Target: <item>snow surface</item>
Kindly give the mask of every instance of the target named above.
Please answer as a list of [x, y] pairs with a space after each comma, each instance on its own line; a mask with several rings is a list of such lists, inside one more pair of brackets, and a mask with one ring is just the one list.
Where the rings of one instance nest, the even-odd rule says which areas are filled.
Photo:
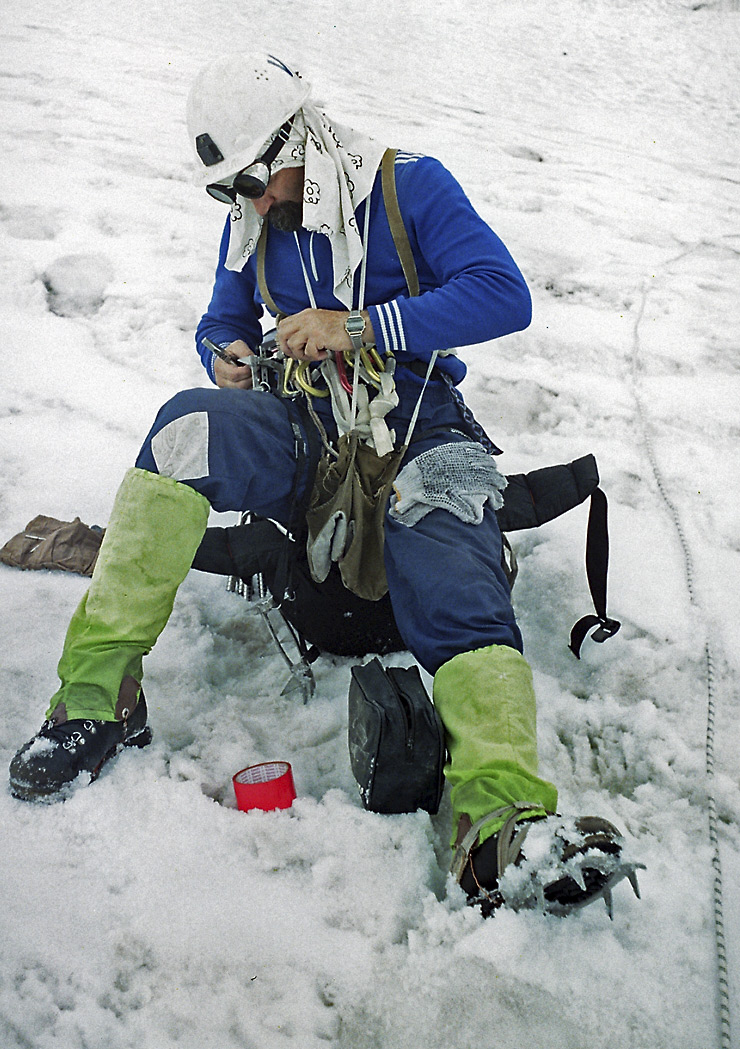
[[[616, 891], [614, 924], [598, 905], [567, 919], [503, 912], [484, 922], [445, 881], [449, 813], [384, 817], [364, 812], [349, 770], [345, 734], [349, 660], [320, 661], [317, 696], [306, 706], [280, 695], [286, 671], [261, 625], [217, 579], [191, 574], [181, 589], [171, 622], [147, 663], [154, 744], [121, 756], [94, 785], [57, 806], [31, 807], [1, 792], [0, 1044], [6, 1049], [319, 1049], [519, 1049], [709, 1049], [719, 1043], [704, 749], [707, 701], [705, 639], [711, 642], [716, 720], [716, 778], [736, 1047], [740, 1045], [740, 726], [737, 685], [740, 668], [740, 350], [738, 334], [738, 107], [740, 38], [737, 4], [675, 0], [479, 0], [443, 5], [413, 0], [273, 1], [176, 0], [3, 0], [0, 307], [3, 339], [1, 536], [8, 539], [38, 513], [105, 524], [112, 497], [159, 405], [180, 388], [208, 383], [192, 348], [193, 329], [208, 300], [224, 210], [191, 186], [183, 104], [194, 72], [221, 50], [257, 46], [302, 62], [333, 114], [404, 148], [436, 154], [452, 169], [520, 264], [532, 287], [536, 316], [528, 331], [467, 352], [466, 396], [505, 453], [499, 464], [509, 474], [596, 453], [612, 510], [611, 610], [625, 625], [607, 646], [588, 644], [579, 663], [566, 650], [567, 629], [589, 606], [582, 565], [586, 509], [515, 540], [522, 569], [514, 597], [538, 687], [542, 770], [560, 786], [562, 811], [601, 814], [622, 826], [645, 864], [640, 903], [625, 884]], [[0, 762], [2, 766], [41, 723], [67, 623], [87, 583], [79, 577], [2, 569]], [[291, 812], [247, 815], [236, 811], [229, 777], [249, 762], [291, 760], [299, 796]], [[689, 550], [692, 603], [677, 522]]]

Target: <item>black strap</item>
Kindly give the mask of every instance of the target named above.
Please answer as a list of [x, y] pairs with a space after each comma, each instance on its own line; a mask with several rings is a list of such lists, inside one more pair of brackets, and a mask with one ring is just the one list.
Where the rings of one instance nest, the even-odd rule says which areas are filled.
[[606, 613], [607, 599], [607, 577], [609, 556], [608, 513], [607, 497], [598, 486], [591, 495], [586, 544], [586, 568], [588, 583], [596, 613], [581, 618], [574, 626], [571, 632], [569, 647], [576, 657], [580, 659], [580, 650], [586, 636], [593, 626], [597, 628], [591, 636], [595, 642], [602, 643], [617, 632], [622, 624], [618, 621], [608, 618]]

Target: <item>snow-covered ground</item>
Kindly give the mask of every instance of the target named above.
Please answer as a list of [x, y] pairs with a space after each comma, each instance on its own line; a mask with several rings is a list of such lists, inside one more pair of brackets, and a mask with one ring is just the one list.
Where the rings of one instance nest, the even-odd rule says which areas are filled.
[[[261, 625], [219, 579], [191, 574], [181, 589], [171, 622], [148, 661], [147, 692], [156, 742], [146, 751], [123, 754], [96, 783], [61, 806], [31, 807], [0, 791], [0, 1044], [6, 1049], [312, 1049], [332, 1043], [344, 1049], [711, 1049], [719, 1044], [705, 749], [707, 694], [705, 643], [709, 638], [716, 708], [716, 777], [735, 1045], [740, 1046], [740, 717], [740, 516], [739, 155], [740, 15], [735, 4], [661, 0], [475, 0], [446, 6], [414, 0], [258, 0], [248, 5], [220, 0], [4, 0], [0, 88], [3, 106], [0, 248], [3, 351], [0, 542], [40, 512], [104, 525], [115, 489], [160, 404], [178, 389], [207, 383], [192, 347], [192, 331], [208, 300], [223, 210], [190, 185], [183, 102], [196, 69], [222, 49], [263, 48], [302, 62], [329, 111], [393, 144], [437, 155], [453, 170], [517, 259], [532, 288], [536, 313], [529, 331], [467, 352], [466, 397], [505, 452], [499, 465], [510, 474], [596, 453], [612, 511], [611, 611], [625, 625], [605, 647], [587, 643], [580, 663], [566, 649], [567, 630], [590, 606], [582, 567], [585, 507], [539, 531], [514, 536], [522, 568], [514, 596], [539, 690], [541, 768], [560, 786], [562, 811], [599, 813], [623, 826], [644, 863], [642, 903], [623, 885], [615, 895], [615, 922], [597, 905], [566, 920], [504, 911], [485, 923], [445, 881], [449, 813], [384, 817], [364, 812], [349, 770], [345, 733], [349, 660], [319, 661], [317, 696], [306, 706], [280, 695], [286, 672]], [[40, 725], [68, 620], [87, 583], [81, 577], [0, 569], [0, 767]], [[248, 815], [236, 811], [229, 777], [247, 763], [275, 758], [293, 762], [299, 798], [290, 812]]]

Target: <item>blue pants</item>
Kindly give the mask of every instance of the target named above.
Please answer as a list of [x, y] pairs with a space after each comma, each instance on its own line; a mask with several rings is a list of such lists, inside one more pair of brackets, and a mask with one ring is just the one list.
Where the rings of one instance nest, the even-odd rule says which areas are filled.
[[[487, 504], [482, 524], [467, 524], [443, 509], [435, 509], [411, 528], [385, 515], [385, 562], [390, 596], [398, 628], [411, 654], [431, 674], [454, 656], [490, 645], [505, 645], [522, 651], [522, 638], [511, 607], [509, 587], [501, 564], [501, 537], [494, 511]], [[306, 487], [306, 476], [297, 477], [296, 416], [285, 401], [265, 392], [213, 388], [188, 390], [178, 394], [162, 407], [136, 461], [137, 467], [170, 476], [189, 485], [207, 498], [216, 511], [244, 510], [288, 524], [294, 503]], [[456, 403], [444, 382], [430, 382], [426, 388], [413, 442], [404, 462], [435, 445], [466, 437], [449, 433], [449, 427], [464, 428]], [[421, 380], [404, 370], [397, 378], [400, 406], [387, 416], [388, 425], [396, 429], [397, 441], [403, 439], [421, 387]], [[335, 431], [327, 401], [313, 401], [330, 435]]]

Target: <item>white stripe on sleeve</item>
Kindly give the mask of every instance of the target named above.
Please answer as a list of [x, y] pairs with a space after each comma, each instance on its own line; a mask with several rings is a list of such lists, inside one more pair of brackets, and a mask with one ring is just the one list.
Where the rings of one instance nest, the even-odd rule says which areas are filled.
[[402, 319], [397, 299], [388, 304], [390, 308], [395, 316], [398, 335], [398, 344], [399, 352], [405, 353], [407, 349]]

